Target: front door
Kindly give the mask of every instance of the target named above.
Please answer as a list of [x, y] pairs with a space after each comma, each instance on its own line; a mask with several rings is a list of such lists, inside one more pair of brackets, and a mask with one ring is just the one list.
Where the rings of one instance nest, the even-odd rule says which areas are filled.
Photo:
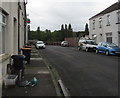
[[118, 45], [120, 48], [120, 32], [118, 32]]

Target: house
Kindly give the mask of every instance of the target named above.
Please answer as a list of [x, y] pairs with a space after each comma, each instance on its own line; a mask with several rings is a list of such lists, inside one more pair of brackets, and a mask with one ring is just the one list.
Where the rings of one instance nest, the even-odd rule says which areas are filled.
[[112, 42], [116, 44], [120, 47], [120, 8], [119, 4], [120, 6], [120, 1], [119, 1], [115, 3], [101, 12], [94, 16], [89, 19], [89, 23], [90, 29], [89, 37], [92, 39], [95, 39], [97, 43], [104, 41], [107, 42]]
[[[25, 23], [26, 17], [26, 3], [28, 3], [24, 0], [20, 0], [20, 2], [16, 1], [17, 2], [5, 2], [5, 0], [1, 0], [3, 1], [0, 1], [0, 89], [2, 86], [3, 80], [7, 73], [7, 65], [9, 62], [10, 56], [14, 54], [20, 54], [20, 48], [24, 47], [23, 46], [26, 42], [26, 26], [27, 24]], [[1, 90], [0, 92], [1, 94]]]

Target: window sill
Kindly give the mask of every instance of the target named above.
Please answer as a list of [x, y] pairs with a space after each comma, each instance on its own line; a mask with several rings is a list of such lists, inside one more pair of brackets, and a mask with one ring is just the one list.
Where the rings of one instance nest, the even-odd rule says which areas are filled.
[[0, 63], [3, 62], [9, 58], [11, 56], [8, 54], [1, 54], [0, 57]]
[[107, 25], [105, 26], [111, 26], [109, 25], [111, 24]]

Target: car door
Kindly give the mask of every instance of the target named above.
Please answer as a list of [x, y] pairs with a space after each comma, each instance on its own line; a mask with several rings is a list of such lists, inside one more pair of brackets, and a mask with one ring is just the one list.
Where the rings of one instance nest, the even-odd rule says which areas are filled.
[[101, 47], [102, 49], [102, 43], [99, 43], [97, 49], [98, 47], [98, 51], [102, 51]]
[[106, 43], [102, 43], [101, 50], [104, 54], [105, 53], [107, 46], [107, 44]]
[[82, 44], [82, 49], [85, 50], [86, 48], [86, 46], [87, 44], [85, 40]]

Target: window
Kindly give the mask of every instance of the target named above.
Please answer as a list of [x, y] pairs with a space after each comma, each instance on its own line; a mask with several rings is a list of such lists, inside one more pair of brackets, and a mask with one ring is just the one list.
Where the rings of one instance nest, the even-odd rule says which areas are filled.
[[120, 23], [120, 12], [117, 12], [117, 23]]
[[98, 46], [102, 46], [102, 42], [101, 41], [98, 45]]
[[107, 46], [106, 43], [102, 43], [101, 46], [106, 47]]
[[99, 28], [102, 28], [102, 19], [100, 17], [99, 22]]
[[5, 39], [6, 25], [6, 16], [2, 13], [0, 13], [0, 54], [6, 53], [5, 52]]
[[112, 43], [112, 33], [106, 33], [106, 42]]
[[107, 15], [107, 26], [110, 26], [110, 15]]
[[93, 20], [93, 31], [95, 28], [95, 20]]

